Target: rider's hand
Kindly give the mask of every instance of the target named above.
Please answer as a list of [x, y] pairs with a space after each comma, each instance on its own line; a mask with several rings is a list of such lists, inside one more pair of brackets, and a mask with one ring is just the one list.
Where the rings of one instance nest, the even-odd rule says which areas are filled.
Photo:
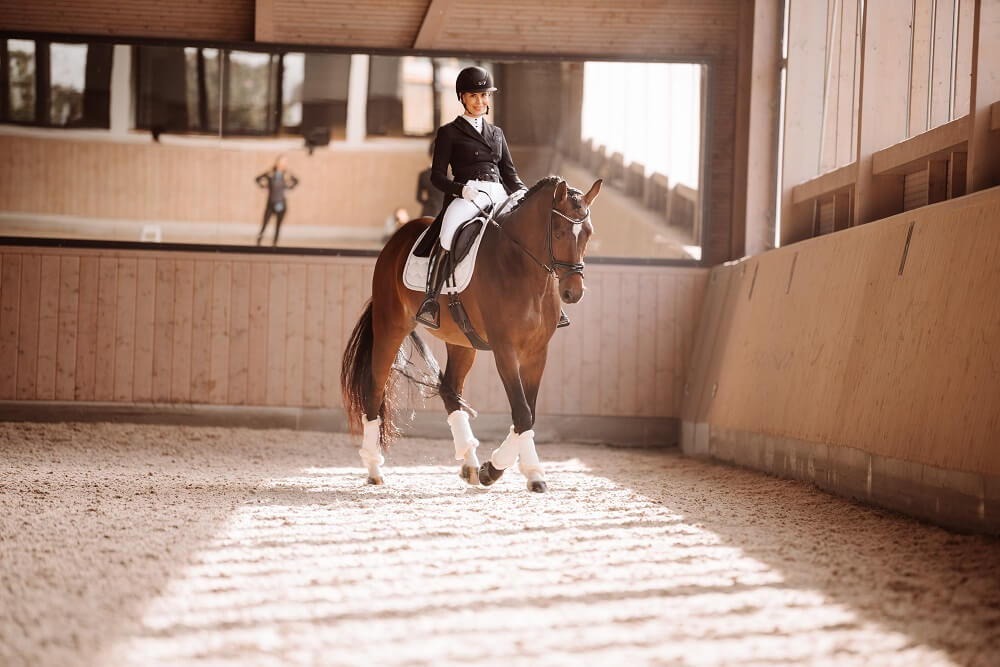
[[469, 185], [464, 185], [462, 189], [462, 198], [466, 200], [471, 202], [475, 200], [475, 198], [478, 193], [477, 189]]

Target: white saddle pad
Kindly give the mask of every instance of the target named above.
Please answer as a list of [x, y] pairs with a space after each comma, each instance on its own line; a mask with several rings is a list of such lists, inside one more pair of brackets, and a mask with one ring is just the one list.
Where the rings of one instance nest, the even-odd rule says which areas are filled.
[[[431, 227], [427, 228], [420, 235], [412, 246], [403, 270], [403, 282], [406, 287], [414, 291], [425, 292], [429, 257], [418, 257], [413, 254], [413, 250], [418, 246]], [[457, 266], [454, 273], [455, 283], [454, 287], [447, 283], [441, 289], [442, 294], [459, 293], [466, 289], [473, 275], [477, 253], [488, 223], [483, 223], [478, 235], [468, 253]]]

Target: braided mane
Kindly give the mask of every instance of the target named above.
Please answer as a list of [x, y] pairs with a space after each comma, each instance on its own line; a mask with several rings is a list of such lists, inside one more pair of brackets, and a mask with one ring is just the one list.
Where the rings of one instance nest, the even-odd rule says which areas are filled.
[[[550, 185], [555, 185], [564, 179], [557, 175], [549, 175], [541, 179], [528, 189], [524, 196], [520, 198], [516, 205], [507, 210], [504, 214], [505, 216], [515, 211], [526, 201], [533, 195], [540, 190]], [[567, 185], [568, 187], [568, 195], [575, 198], [583, 194], [580, 190]]]

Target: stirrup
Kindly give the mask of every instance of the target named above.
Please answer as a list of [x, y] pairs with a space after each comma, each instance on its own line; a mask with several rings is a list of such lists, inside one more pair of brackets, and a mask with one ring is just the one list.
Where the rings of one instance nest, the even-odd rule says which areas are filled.
[[426, 298], [420, 307], [415, 317], [417, 322], [435, 330], [440, 328], [440, 309], [436, 296]]
[[560, 316], [559, 320], [557, 324], [557, 328], [567, 327], [572, 323], [564, 311], [560, 308]]

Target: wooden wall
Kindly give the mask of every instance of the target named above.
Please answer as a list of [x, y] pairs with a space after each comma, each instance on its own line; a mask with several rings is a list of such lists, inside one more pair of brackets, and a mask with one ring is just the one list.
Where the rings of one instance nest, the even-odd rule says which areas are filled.
[[[339, 370], [344, 343], [369, 295], [374, 258], [153, 250], [0, 246], [0, 400], [105, 401], [127, 403], [340, 407]], [[546, 414], [677, 417], [685, 369], [707, 276], [707, 269], [593, 265], [587, 271], [588, 297], [567, 309], [575, 324], [555, 334], [538, 408]], [[502, 413], [509, 410], [490, 355], [480, 354], [465, 393], [480, 411]], [[434, 344], [439, 360], [444, 360], [443, 345]], [[426, 409], [440, 410], [436, 399]]]
[[198, 144], [142, 143], [8, 135], [0, 134], [0, 201], [5, 212], [66, 215], [103, 220], [214, 222], [239, 222], [259, 224], [267, 193], [253, 182], [256, 176], [269, 169], [278, 153], [287, 155], [290, 170], [301, 179], [300, 186], [289, 194], [288, 225], [331, 225], [379, 228], [397, 206], [406, 206], [414, 215], [419, 211], [415, 198], [417, 173], [430, 165], [425, 142], [414, 142], [410, 148], [318, 150], [311, 158], [301, 149], [288, 151], [220, 142]]
[[1000, 382], [1000, 226], [1000, 188], [994, 188], [753, 257], [742, 262], [713, 269], [697, 335], [690, 376], [682, 412], [685, 421], [730, 431], [816, 443], [949, 470], [1000, 475]]
[[212, 40], [249, 41], [253, 39], [255, 0], [172, 0], [168, 4], [151, 0], [48, 0], [41, 2], [18, 0], [0, 0], [0, 29], [5, 30], [94, 35], [151, 37]]

